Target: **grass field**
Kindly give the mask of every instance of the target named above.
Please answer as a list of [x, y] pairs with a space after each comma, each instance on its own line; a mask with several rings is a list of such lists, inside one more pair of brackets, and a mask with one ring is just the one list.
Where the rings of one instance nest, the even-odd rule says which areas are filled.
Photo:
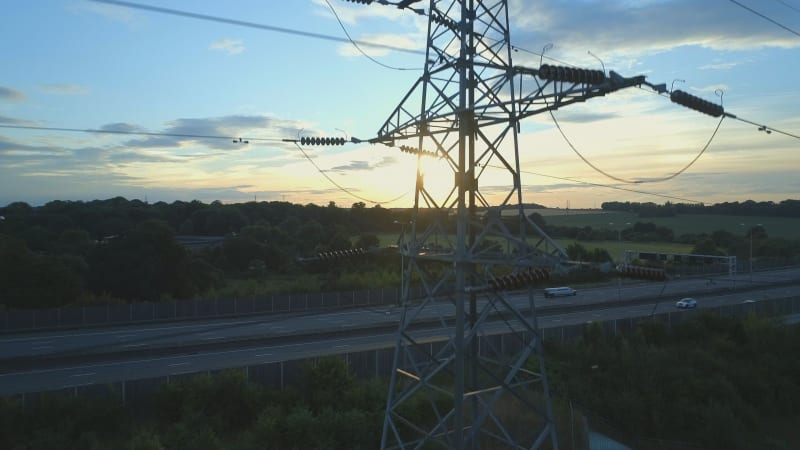
[[743, 235], [749, 227], [761, 224], [770, 237], [780, 237], [792, 239], [800, 239], [800, 218], [790, 218], [755, 216], [692, 215], [684, 215], [662, 218], [639, 218], [636, 213], [613, 212], [604, 212], [600, 210], [588, 210], [570, 211], [562, 209], [534, 210], [540, 213], [548, 224], [579, 227], [588, 226], [597, 229], [606, 229], [619, 230], [630, 227], [635, 222], [650, 222], [673, 229], [676, 237], [683, 234], [698, 233], [708, 233], [718, 230], [725, 230], [737, 235]]
[[[674, 243], [651, 242], [649, 243], [631, 242], [623, 241], [597, 241], [593, 242], [575, 241], [571, 239], [558, 239], [556, 240], [564, 249], [573, 242], [577, 242], [590, 251], [596, 248], [603, 248], [607, 250], [616, 263], [619, 261], [624, 251], [628, 250], [637, 251], [653, 251], [669, 253], [689, 253], [693, 245]], [[386, 247], [396, 245], [398, 235], [386, 233], [382, 233], [378, 235], [381, 243], [381, 247]]]

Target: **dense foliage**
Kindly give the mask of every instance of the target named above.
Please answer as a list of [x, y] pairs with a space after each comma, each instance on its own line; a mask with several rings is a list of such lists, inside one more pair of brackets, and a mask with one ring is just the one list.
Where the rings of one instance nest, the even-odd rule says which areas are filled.
[[[378, 236], [397, 236], [411, 218], [408, 210], [388, 210], [377, 206], [369, 208], [360, 201], [350, 207], [299, 205], [283, 202], [251, 202], [239, 204], [205, 203], [197, 201], [150, 204], [118, 197], [106, 200], [82, 201], [53, 201], [37, 208], [19, 201], [0, 208], [0, 267], [0, 308], [18, 309], [198, 298], [214, 298], [303, 291], [329, 291], [399, 286], [400, 280], [398, 253], [388, 249]], [[708, 255], [735, 255], [741, 260], [767, 257], [788, 258], [800, 254], [800, 241], [770, 237], [763, 226], [749, 227], [742, 236], [723, 231], [676, 236], [671, 229], [642, 220], [620, 230], [548, 225], [544, 217], [533, 211], [529, 218], [554, 238], [575, 240], [566, 248], [572, 260], [603, 264], [611, 259], [605, 248], [586, 249], [580, 242], [603, 241], [650, 242], [677, 242], [694, 245], [693, 253]], [[356, 247], [378, 249], [383, 245], [385, 251], [374, 251], [362, 258], [317, 263], [305, 258], [326, 251]], [[790, 211], [795, 201], [787, 200], [779, 204], [758, 204], [760, 213], [770, 205], [776, 211]], [[436, 211], [420, 210], [416, 226], [424, 230]], [[641, 209], [643, 204], [610, 202], [604, 208]], [[443, 226], [455, 233], [453, 217]], [[514, 228], [516, 219], [508, 217], [508, 226]], [[732, 207], [721, 211], [740, 211]]]
[[554, 389], [611, 422], [629, 436], [699, 443], [703, 449], [781, 449], [800, 448], [800, 438], [795, 425], [800, 422], [800, 359], [800, 328], [781, 326], [752, 316], [742, 321], [718, 316], [706, 315], [681, 324], [670, 331], [661, 323], [644, 323], [632, 335], [612, 337], [604, 334], [598, 326], [588, 328], [583, 338], [571, 344], [548, 347], [548, 362]]
[[[0, 209], [0, 266], [8, 269], [0, 273], [0, 307], [15, 308], [50, 307], [77, 304], [184, 299], [200, 296], [229, 295], [306, 290], [310, 288], [333, 290], [399, 285], [396, 254], [371, 254], [360, 262], [341, 261], [334, 267], [299, 262], [299, 258], [330, 250], [377, 247], [380, 243], [375, 233], [400, 231], [397, 222], [409, 219], [380, 207], [368, 208], [361, 202], [341, 209], [332, 203], [325, 207], [277, 202], [255, 202], [227, 205], [217, 202], [206, 204], [198, 201], [149, 204], [117, 197], [112, 199], [83, 202], [54, 201], [37, 208], [18, 201]], [[192, 250], [180, 242], [188, 239], [206, 243], [201, 248]]]

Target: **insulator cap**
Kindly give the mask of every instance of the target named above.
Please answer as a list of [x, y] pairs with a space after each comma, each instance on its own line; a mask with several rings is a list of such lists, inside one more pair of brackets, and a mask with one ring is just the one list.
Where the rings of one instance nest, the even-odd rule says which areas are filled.
[[676, 90], [670, 93], [670, 98], [672, 102], [677, 103], [688, 108], [695, 110], [714, 117], [718, 117], [724, 114], [724, 108], [720, 105], [710, 102], [680, 90]]
[[316, 258], [321, 261], [325, 261], [330, 260], [339, 259], [347, 257], [358, 256], [367, 254], [367, 249], [363, 248], [353, 248], [354, 249], [331, 250], [333, 251], [320, 252], [316, 254]]
[[542, 281], [549, 279], [549, 272], [546, 270], [537, 268], [533, 268], [526, 271], [517, 272], [498, 277], [491, 278], [488, 282], [489, 288], [494, 291], [509, 290], [524, 287]]
[[623, 277], [648, 280], [663, 281], [667, 280], [667, 274], [665, 270], [661, 269], [641, 266], [629, 265], [618, 265], [617, 270], [618, 274]]
[[335, 145], [343, 145], [346, 143], [346, 139], [338, 137], [337, 138], [325, 137], [302, 137], [300, 140], [301, 145], [324, 145], [328, 146]]
[[418, 155], [426, 156], [435, 157], [437, 156], [435, 152], [424, 150], [419, 149], [412, 147], [402, 145], [398, 148], [403, 152]]
[[605, 72], [597, 70], [559, 66], [555, 66], [547, 64], [544, 64], [539, 67], [538, 76], [544, 80], [563, 81], [574, 83], [590, 84], [594, 85], [601, 84], [605, 81]]
[[458, 23], [448, 17], [444, 16], [437, 12], [431, 12], [430, 19], [434, 22], [442, 25], [454, 32], [458, 32]]

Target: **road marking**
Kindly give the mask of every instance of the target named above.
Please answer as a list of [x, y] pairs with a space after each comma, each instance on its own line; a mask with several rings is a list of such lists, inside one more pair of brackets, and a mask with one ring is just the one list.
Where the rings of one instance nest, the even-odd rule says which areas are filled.
[[222, 339], [225, 337], [217, 336], [212, 336], [210, 337], [204, 337], [203, 340], [211, 340]]
[[345, 348], [351, 346], [348, 344], [344, 344], [342, 345], [337, 345], [333, 347], [335, 348]]
[[97, 372], [89, 372], [87, 373], [83, 373], [70, 375], [70, 377], [77, 377], [90, 376], [95, 374]]
[[189, 362], [180, 362], [182, 363], [178, 363], [168, 364], [168, 367], [172, 367], [185, 365], [192, 364]]
[[135, 337], [138, 335], [136, 334], [129, 334], [127, 335], [126, 335], [114, 336], [119, 339], [124, 339], [128, 338]]
[[272, 353], [265, 353], [261, 354], [256, 354], [255, 357], [259, 357], [272, 356]]
[[127, 344], [122, 347], [135, 347], [147, 345], [144, 343], [136, 343], [134, 344]]
[[39, 341], [41, 342], [35, 342], [31, 344], [33, 345], [43, 345], [50, 344], [54, 341]]

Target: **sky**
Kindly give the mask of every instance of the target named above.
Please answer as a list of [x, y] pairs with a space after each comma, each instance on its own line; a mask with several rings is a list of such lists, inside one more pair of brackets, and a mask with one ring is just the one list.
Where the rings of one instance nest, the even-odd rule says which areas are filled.
[[[417, 158], [385, 146], [364, 144], [299, 148], [282, 140], [313, 136], [372, 138], [422, 73], [427, 25], [425, 17], [389, 6], [329, 0], [351, 38], [408, 50], [362, 46], [369, 59], [350, 43], [309, 37], [308, 33], [347, 38], [326, 0], [263, 1], [147, 0], [141, 4], [263, 25], [256, 28], [82, 0], [6, 0], [0, 22], [0, 206], [20, 200], [37, 206], [53, 200], [93, 200], [121, 196], [149, 201], [282, 201], [349, 206], [356, 202], [385, 207], [412, 207]], [[585, 68], [613, 70], [625, 76], [637, 75], [722, 105], [741, 120], [725, 118], [714, 135], [719, 120], [673, 103], [645, 89], [630, 88], [554, 112], [563, 134], [548, 113], [528, 118], [520, 126], [520, 155], [524, 201], [560, 208], [599, 208], [603, 201], [677, 202], [776, 201], [800, 198], [800, 138], [758, 130], [758, 125], [800, 136], [800, 0], [508, 0], [514, 64], [538, 69], [541, 50], [547, 46], [545, 56]], [[152, 134], [121, 134], [28, 129], [23, 127], [139, 132]], [[714, 137], [694, 164], [669, 181], [648, 182], [680, 171], [699, 154]], [[492, 177], [487, 175], [480, 185], [491, 193]], [[173, 137], [157, 134], [215, 136], [220, 138]], [[584, 163], [575, 149], [603, 173]], [[250, 143], [231, 142], [241, 136]], [[277, 26], [293, 33], [275, 32]]]

